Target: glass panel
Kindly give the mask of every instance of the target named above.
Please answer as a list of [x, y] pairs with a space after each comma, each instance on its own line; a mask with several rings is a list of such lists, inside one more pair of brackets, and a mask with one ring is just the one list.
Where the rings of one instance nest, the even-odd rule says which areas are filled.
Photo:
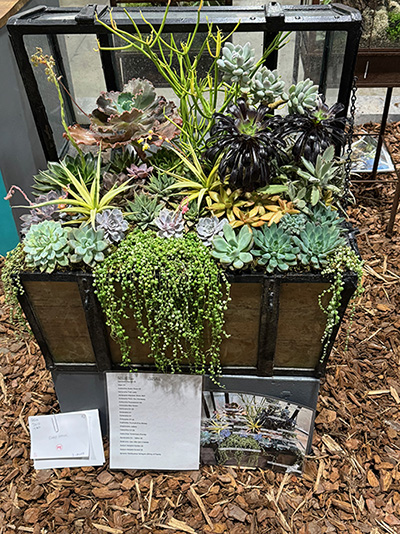
[[55, 363], [96, 363], [80, 295], [78, 285], [72, 282], [52, 282], [24, 281], [24, 287], [44, 337], [47, 343]]
[[328, 288], [330, 284], [314, 283], [282, 283], [280, 289], [278, 331], [274, 363], [274, 367], [303, 368], [314, 369], [319, 361], [322, 348], [321, 340], [326, 324], [326, 316], [319, 306], [318, 299], [324, 289]]

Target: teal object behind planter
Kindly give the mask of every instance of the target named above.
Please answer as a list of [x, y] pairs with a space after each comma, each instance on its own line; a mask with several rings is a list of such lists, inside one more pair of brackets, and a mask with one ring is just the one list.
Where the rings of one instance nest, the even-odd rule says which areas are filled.
[[19, 241], [19, 237], [13, 217], [11, 208], [8, 201], [4, 200], [6, 192], [1, 173], [0, 174], [0, 236], [0, 255], [5, 256], [7, 252], [15, 248]]

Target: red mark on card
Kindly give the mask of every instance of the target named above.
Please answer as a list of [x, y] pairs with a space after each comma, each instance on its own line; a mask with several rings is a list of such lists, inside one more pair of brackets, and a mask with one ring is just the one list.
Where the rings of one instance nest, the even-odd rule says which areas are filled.
[[56, 446], [56, 450], [61, 451], [63, 447], [61, 444], [57, 444]]

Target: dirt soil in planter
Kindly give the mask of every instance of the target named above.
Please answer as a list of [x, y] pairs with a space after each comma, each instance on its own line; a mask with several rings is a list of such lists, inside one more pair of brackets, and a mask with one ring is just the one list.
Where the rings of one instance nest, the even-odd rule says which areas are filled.
[[[29, 458], [29, 436], [26, 422], [29, 415], [55, 413], [59, 411], [51, 379], [35, 342], [26, 339], [17, 341], [4, 307], [4, 296], [0, 296], [0, 505], [0, 533], [69, 534], [109, 533], [114, 534], [216, 533], [243, 534], [292, 532], [302, 534], [343, 533], [400, 534], [400, 213], [398, 214], [393, 239], [384, 236], [394, 190], [393, 184], [385, 184], [383, 176], [379, 184], [356, 185], [353, 189], [358, 203], [350, 211], [352, 221], [360, 228], [359, 245], [365, 264], [365, 292], [355, 314], [350, 334], [348, 352], [344, 351], [348, 319], [344, 325], [333, 353], [321, 391], [312, 454], [307, 460], [303, 477], [279, 474], [268, 471], [207, 466], [198, 471], [166, 473], [133, 471], [110, 471], [108, 467], [35, 471]], [[398, 165], [400, 165], [400, 123], [388, 127], [388, 137]], [[377, 130], [378, 125], [370, 125], [369, 130]], [[105, 442], [106, 458], [109, 446]]]

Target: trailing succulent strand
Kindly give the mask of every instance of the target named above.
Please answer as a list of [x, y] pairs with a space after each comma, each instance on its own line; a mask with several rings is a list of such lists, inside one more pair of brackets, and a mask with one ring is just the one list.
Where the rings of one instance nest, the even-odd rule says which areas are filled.
[[154, 232], [135, 230], [94, 270], [95, 290], [106, 316], [112, 337], [119, 343], [124, 363], [129, 363], [131, 356], [134, 364], [135, 355], [132, 351], [124, 325], [124, 319], [130, 314], [136, 321], [140, 332], [140, 341], [149, 345], [149, 358], [153, 358], [158, 369], [164, 372], [179, 372], [184, 364], [189, 365], [195, 373], [209, 372], [214, 379], [220, 374], [219, 348], [224, 335], [224, 312], [227, 306], [229, 291], [229, 285], [207, 249], [194, 233], [185, 235], [180, 239], [165, 239], [158, 237]]
[[53, 272], [57, 266], [67, 267], [69, 260], [70, 245], [68, 241], [67, 232], [59, 222], [51, 221], [46, 220], [36, 225], [30, 227], [23, 241], [23, 249], [25, 253], [25, 261], [28, 267], [49, 273]]
[[252, 255], [249, 251], [251, 250], [253, 243], [253, 237], [248, 227], [244, 225], [236, 236], [234, 229], [229, 224], [225, 224], [223, 228], [223, 236], [216, 236], [213, 240], [213, 249], [211, 252], [212, 256], [218, 260], [224, 267], [232, 269], [241, 269], [253, 261]]
[[104, 238], [104, 234], [103, 230], [94, 230], [91, 226], [87, 225], [71, 230], [69, 234], [69, 242], [72, 249], [72, 253], [69, 260], [73, 263], [84, 263], [90, 267], [94, 267], [99, 263], [103, 262], [105, 257], [103, 252], [107, 249], [108, 245], [107, 241]]
[[[352, 305], [350, 311], [350, 316], [347, 339], [346, 340], [346, 349], [357, 299], [363, 294], [362, 282], [363, 274], [363, 263], [357, 253], [348, 246], [341, 246], [336, 249], [328, 258], [322, 274], [328, 276], [332, 279], [331, 286], [322, 293], [319, 297], [319, 304], [321, 308], [327, 316], [327, 323], [321, 340], [323, 344], [323, 350], [321, 358], [321, 363], [325, 359], [329, 340], [334, 328], [340, 321], [339, 309], [341, 305], [342, 294], [344, 286], [343, 273], [351, 271], [357, 275], [357, 284], [355, 292], [351, 297]], [[322, 303], [323, 299], [327, 294], [331, 295], [328, 305], [325, 308]]]
[[297, 254], [301, 251], [298, 247], [293, 245], [291, 234], [285, 232], [282, 228], [274, 224], [270, 227], [264, 226], [262, 229], [254, 231], [254, 248], [251, 253], [258, 258], [257, 265], [264, 266], [267, 272], [271, 273], [277, 270], [283, 272], [288, 271], [290, 267], [297, 265]]
[[24, 289], [21, 283], [19, 276], [20, 273], [28, 269], [25, 260], [25, 254], [22, 243], [18, 243], [17, 247], [7, 253], [6, 258], [1, 270], [1, 279], [3, 286], [5, 297], [5, 304], [9, 309], [9, 317], [10, 323], [16, 326], [16, 335], [20, 331], [30, 330], [18, 300], [18, 295], [23, 293]]
[[304, 230], [297, 236], [293, 236], [293, 241], [300, 250], [298, 258], [304, 266], [311, 266], [316, 269], [321, 270], [328, 262], [328, 256], [333, 253], [339, 247], [344, 246], [346, 242], [345, 238], [341, 236], [339, 227], [328, 227], [318, 226], [314, 223], [308, 222]]

